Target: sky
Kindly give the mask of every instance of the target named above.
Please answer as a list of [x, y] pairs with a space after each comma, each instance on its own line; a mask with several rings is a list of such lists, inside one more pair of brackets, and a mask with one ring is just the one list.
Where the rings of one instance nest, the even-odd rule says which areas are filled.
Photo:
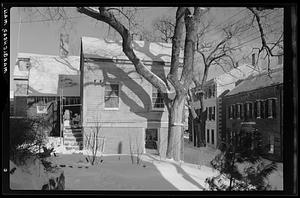
[[[10, 12], [10, 76], [12, 77], [13, 71], [18, 51], [19, 52], [52, 55], [58, 55], [59, 49], [59, 33], [65, 31], [62, 27], [62, 22], [52, 21], [37, 21], [37, 19], [28, 19], [28, 15], [19, 12], [18, 7], [13, 7]], [[71, 55], [79, 56], [80, 42], [80, 38], [83, 36], [102, 38], [107, 35], [107, 25], [101, 22], [97, 22], [96, 20], [86, 17], [82, 14], [76, 13], [75, 8], [73, 8], [73, 12], [69, 11], [72, 15], [69, 16], [82, 17], [72, 19], [73, 25], [72, 30], [66, 30], [70, 35], [70, 45]], [[154, 18], [160, 15], [167, 15], [172, 13], [173, 8], [164, 7], [166, 8], [162, 8], [158, 7], [154, 9], [144, 9], [141, 14], [148, 17], [143, 17], [143, 25], [149, 28], [151, 25]], [[10, 84], [12, 84], [12, 78], [10, 79]], [[21, 18], [21, 25], [19, 22]]]
[[[75, 8], [67, 8], [68, 16], [76, 18], [70, 19], [72, 26], [63, 26], [62, 21], [42, 21], [41, 18], [33, 17], [29, 17], [29, 15], [23, 12], [20, 12], [19, 8], [15, 7], [10, 10], [10, 76], [12, 77], [13, 71], [17, 55], [18, 52], [51, 55], [58, 55], [59, 51], [59, 36], [61, 32], [67, 32], [70, 36], [70, 55], [80, 56], [80, 38], [83, 36], [102, 38], [106, 37], [108, 32], [108, 25], [90, 18], [77, 12]], [[175, 17], [176, 9], [175, 7], [143, 7], [139, 13], [138, 17], [140, 24], [149, 30], [151, 30], [152, 24], [157, 17], [165, 15]], [[214, 8], [210, 11], [212, 16], [215, 29], [220, 29], [222, 24], [237, 20], [246, 15], [247, 13], [244, 8], [227, 8]], [[209, 34], [212, 39], [215, 39], [219, 36], [210, 31]], [[10, 84], [12, 84], [12, 78], [10, 79]]]

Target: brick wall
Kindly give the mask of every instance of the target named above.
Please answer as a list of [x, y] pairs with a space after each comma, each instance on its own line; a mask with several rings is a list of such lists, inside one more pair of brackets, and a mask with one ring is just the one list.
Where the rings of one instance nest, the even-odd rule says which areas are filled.
[[[245, 120], [239, 119], [229, 119], [228, 114], [229, 116], [228, 107], [229, 105], [239, 103], [244, 103], [247, 101], [251, 102], [255, 102], [256, 100], [260, 99], [264, 100], [270, 98], [277, 98], [276, 107], [276, 118], [262, 118], [264, 119], [254, 118], [247, 121], [252, 121], [256, 122], [256, 127], [261, 134], [262, 134], [263, 146], [265, 148], [263, 152], [266, 158], [273, 160], [282, 161], [282, 118], [281, 113], [283, 107], [281, 97], [283, 89], [283, 84], [280, 85], [267, 87], [259, 89], [249, 92], [242, 93], [231, 96], [226, 96], [223, 98], [222, 111], [226, 112], [226, 116], [222, 116], [223, 120], [222, 127], [222, 133], [225, 134], [227, 130], [239, 130], [241, 123]], [[274, 154], [269, 154], [266, 149], [268, 144], [270, 135], [273, 135], [275, 140], [274, 147], [275, 147]]]

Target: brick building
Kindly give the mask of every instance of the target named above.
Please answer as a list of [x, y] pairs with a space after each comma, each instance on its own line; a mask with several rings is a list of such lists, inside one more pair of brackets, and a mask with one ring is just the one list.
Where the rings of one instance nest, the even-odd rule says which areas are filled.
[[[237, 82], [247, 77], [252, 74], [258, 73], [258, 68], [248, 64], [244, 64], [236, 68], [232, 69], [229, 71], [216, 77], [213, 77], [205, 83], [203, 87], [204, 91], [203, 102], [202, 122], [198, 119], [194, 119], [193, 126], [193, 138], [195, 146], [208, 146], [213, 148], [217, 148], [219, 143], [219, 135], [221, 128], [222, 124], [221, 119], [222, 110], [221, 106], [222, 100], [222, 96], [230, 90], [234, 88]], [[198, 109], [196, 111], [199, 116], [200, 112], [200, 105], [197, 105]], [[195, 87], [194, 91], [198, 89]]]
[[[164, 154], [166, 150], [168, 127], [168, 113], [161, 95], [156, 88], [136, 72], [133, 64], [125, 55], [122, 50], [122, 42], [108, 41], [95, 38], [83, 37], [81, 42], [81, 61], [80, 65], [81, 77], [81, 88], [80, 92], [82, 101], [82, 124], [84, 143], [85, 145], [90, 134], [100, 128], [100, 132], [98, 138], [104, 153], [120, 153], [141, 152], [155, 152], [160, 154]], [[149, 69], [157, 75], [165, 80], [170, 68], [171, 52], [171, 45], [163, 43], [149, 43], [141, 41], [133, 41], [133, 49], [137, 55]], [[179, 67], [179, 75], [180, 75], [182, 67]]]
[[248, 77], [223, 97], [222, 111], [227, 113], [222, 115], [222, 123], [223, 121], [221, 139], [225, 140], [229, 137], [231, 133], [239, 133], [242, 124], [246, 122], [250, 122], [254, 124], [254, 126], [262, 136], [262, 149], [263, 147], [262, 155], [268, 159], [278, 161], [282, 161], [282, 146], [283, 126], [282, 122], [283, 108], [283, 67], [278, 67], [280, 68], [272, 69], [270, 73], [264, 72], [258, 75]]

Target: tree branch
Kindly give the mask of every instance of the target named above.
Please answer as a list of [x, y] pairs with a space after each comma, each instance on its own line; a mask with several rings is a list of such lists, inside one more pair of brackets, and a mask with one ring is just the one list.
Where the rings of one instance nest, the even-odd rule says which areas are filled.
[[176, 19], [174, 34], [172, 41], [172, 47], [171, 64], [170, 73], [169, 71], [168, 78], [169, 80], [175, 88], [177, 90], [181, 90], [182, 88], [182, 86], [178, 78], [178, 69], [180, 62], [180, 48], [182, 33], [183, 35], [184, 21], [183, 14], [181, 13], [184, 13], [186, 9], [185, 7], [180, 7], [177, 9], [176, 16], [177, 21]]
[[129, 31], [114, 17], [114, 15], [109, 12], [103, 7], [99, 7], [99, 12], [91, 8], [83, 7], [79, 7], [77, 8], [78, 12], [79, 12], [98, 20], [102, 21], [108, 24], [114, 28], [121, 36], [123, 40], [122, 44], [123, 50], [125, 54], [134, 65], [137, 72], [147, 80], [154, 86], [159, 89], [160, 92], [165, 93], [169, 95], [170, 94], [167, 86], [163, 80], [161, 79], [147, 68], [143, 63], [136, 55], [133, 50], [132, 45], [132, 38]]

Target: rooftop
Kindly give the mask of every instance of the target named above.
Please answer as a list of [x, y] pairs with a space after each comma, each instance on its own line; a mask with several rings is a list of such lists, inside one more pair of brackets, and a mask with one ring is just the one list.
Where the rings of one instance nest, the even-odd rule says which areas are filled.
[[[114, 41], [95, 38], [87, 37], [82, 37], [82, 47], [83, 53], [85, 58], [95, 58], [125, 60], [129, 60], [122, 50], [122, 41]], [[139, 41], [133, 40], [133, 47], [134, 51], [139, 58], [143, 61], [154, 61], [167, 62], [171, 62], [172, 43], [149, 42], [143, 41]], [[180, 57], [183, 57], [183, 53], [181, 53]]]
[[[28, 78], [28, 92], [27, 92], [29, 96], [56, 96], [59, 92], [59, 81], [60, 75], [74, 76], [69, 79], [76, 81], [72, 85], [77, 87], [72, 87], [72, 91], [65, 91], [69, 94], [75, 96], [79, 96], [79, 77], [80, 72], [79, 70], [80, 60], [80, 56], [69, 56], [65, 58], [62, 58], [58, 56], [45, 55], [25, 53], [18, 53], [18, 59], [23, 58], [28, 59], [30, 63], [27, 71], [20, 71], [19, 65], [19, 61], [16, 62], [14, 73], [14, 78]], [[71, 89], [69, 87], [65, 89]], [[78, 77], [73, 77], [77, 75]], [[78, 91], [74, 90], [78, 89]]]
[[283, 67], [281, 67], [271, 70], [270, 74], [269, 76], [267, 71], [265, 71], [257, 75], [252, 75], [243, 81], [237, 86], [228, 93], [227, 92], [226, 96], [233, 95], [244, 92], [255, 90], [261, 88], [275, 85], [284, 83], [283, 82]]

